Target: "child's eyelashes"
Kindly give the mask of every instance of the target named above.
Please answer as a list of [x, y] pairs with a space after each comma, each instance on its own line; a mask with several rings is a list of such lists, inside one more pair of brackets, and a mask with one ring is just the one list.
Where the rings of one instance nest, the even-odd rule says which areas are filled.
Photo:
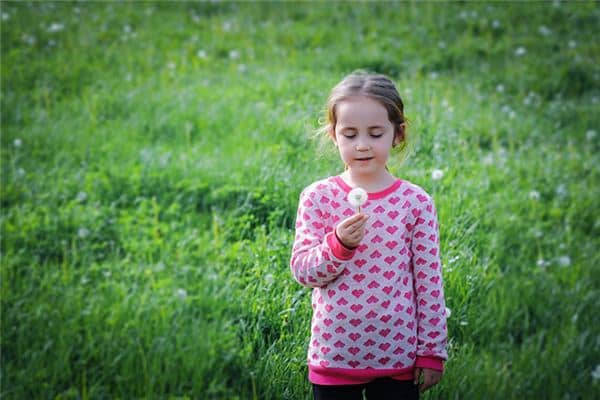
[[[343, 134], [344, 137], [350, 139], [354, 138], [358, 135], [354, 134]], [[373, 137], [374, 138], [379, 138], [383, 136], [383, 134], [370, 134], [369, 136]]]

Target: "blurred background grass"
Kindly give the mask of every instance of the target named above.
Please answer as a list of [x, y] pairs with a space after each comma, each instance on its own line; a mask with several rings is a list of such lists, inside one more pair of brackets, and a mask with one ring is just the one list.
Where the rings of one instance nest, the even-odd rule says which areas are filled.
[[[304, 3], [2, 2], [1, 7], [1, 360], [1, 398], [220, 398], [311, 399], [305, 362], [310, 316], [309, 292], [293, 282], [288, 265], [299, 191], [310, 182], [342, 171], [337, 155], [311, 139], [330, 89], [346, 74], [360, 67], [389, 75], [398, 84], [410, 122], [408, 155], [394, 155], [390, 168], [395, 175], [423, 186], [435, 199], [440, 218], [446, 299], [451, 311], [449, 357], [443, 382], [423, 398], [548, 398], [573, 399], [594, 398], [600, 384], [599, 279], [599, 150], [600, 51], [597, 39], [600, 14], [598, 2], [466, 3], [409, 2]], [[432, 170], [443, 171], [442, 179], [432, 180]]]

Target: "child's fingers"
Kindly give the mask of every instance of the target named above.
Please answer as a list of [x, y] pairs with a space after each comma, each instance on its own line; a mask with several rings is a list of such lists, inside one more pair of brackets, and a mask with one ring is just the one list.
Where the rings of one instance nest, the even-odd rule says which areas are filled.
[[421, 369], [419, 368], [415, 368], [414, 371], [414, 383], [415, 385], [419, 384]]

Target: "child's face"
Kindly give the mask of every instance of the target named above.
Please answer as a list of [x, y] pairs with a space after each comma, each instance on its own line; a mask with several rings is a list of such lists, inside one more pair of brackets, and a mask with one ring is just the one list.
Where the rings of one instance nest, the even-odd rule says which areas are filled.
[[398, 141], [395, 135], [395, 130], [393, 125], [389, 120], [386, 108], [376, 100], [363, 96], [355, 96], [340, 102], [336, 105], [337, 122], [335, 128], [335, 141], [339, 150], [341, 158], [351, 171], [364, 175], [376, 175], [384, 170], [393, 144]]

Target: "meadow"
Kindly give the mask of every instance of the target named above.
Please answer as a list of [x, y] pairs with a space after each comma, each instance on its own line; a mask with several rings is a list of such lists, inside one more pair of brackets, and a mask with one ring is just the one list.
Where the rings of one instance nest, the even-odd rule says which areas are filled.
[[312, 399], [306, 365], [310, 315], [310, 291], [293, 281], [289, 266], [298, 195], [312, 181], [342, 172], [343, 167], [332, 145], [314, 138], [330, 88], [349, 72], [363, 69], [388, 74], [398, 84], [410, 123], [408, 152], [391, 156], [390, 171], [421, 186], [433, 196], [439, 215], [445, 294], [450, 309], [448, 358], [443, 382], [423, 395], [423, 399], [593, 399], [600, 393], [600, 41], [600, 7], [597, 2], [351, 2], [240, 2], [1, 2], [1, 54], [1, 357], [0, 397], [4, 399]]

